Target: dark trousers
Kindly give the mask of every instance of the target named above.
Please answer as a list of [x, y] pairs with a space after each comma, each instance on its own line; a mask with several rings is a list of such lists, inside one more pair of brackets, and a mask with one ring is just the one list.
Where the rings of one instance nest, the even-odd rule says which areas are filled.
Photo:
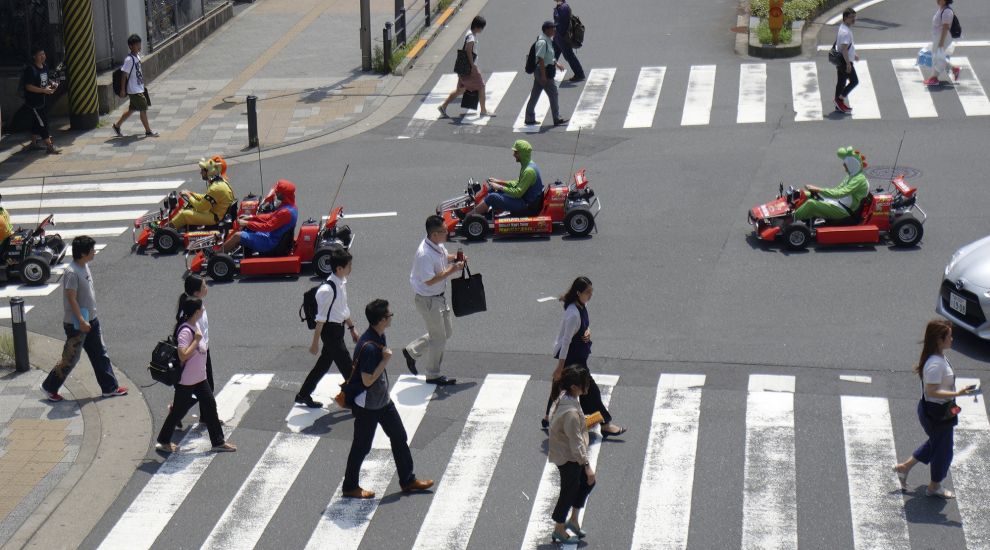
[[323, 327], [320, 337], [323, 345], [321, 352], [314, 366], [306, 378], [299, 391], [299, 397], [310, 397], [321, 379], [329, 370], [331, 363], [335, 364], [345, 380], [350, 376], [352, 367], [352, 360], [344, 342], [344, 325], [336, 323], [326, 323]]
[[550, 102], [551, 111], [554, 122], [560, 119], [558, 97], [558, 91], [554, 77], [554, 72], [548, 70], [546, 84], [540, 84], [539, 79], [539, 67], [537, 67], [537, 73], [534, 77], [530, 98], [525, 111], [525, 121], [535, 121], [535, 108], [541, 93], [546, 92]]
[[588, 496], [595, 486], [589, 485], [587, 475], [584, 467], [575, 462], [569, 462], [558, 466], [560, 477], [560, 493], [551, 518], [557, 523], [565, 523], [571, 508], [583, 508]]
[[118, 382], [113, 371], [113, 366], [104, 343], [98, 319], [93, 318], [90, 322], [91, 329], [89, 333], [83, 333], [72, 324], [63, 323], [63, 328], [67, 338], [63, 348], [62, 357], [43, 382], [42, 386], [44, 390], [50, 393], [57, 393], [65, 380], [78, 363], [84, 349], [92, 365], [98, 383], [103, 393], [110, 393], [118, 389]]
[[[215, 389], [211, 356], [208, 348], [207, 353], [206, 369], [207, 381], [210, 388], [211, 392], [215, 393]], [[180, 421], [197, 402], [197, 400], [194, 396], [189, 402], [185, 410], [178, 410], [176, 407], [174, 402], [171, 408], [179, 413], [177, 417]]]
[[574, 73], [572, 78], [584, 79], [585, 75], [584, 71], [574, 52], [574, 50], [567, 39], [561, 39], [559, 35], [555, 35], [553, 42], [555, 47], [555, 59], [559, 59], [562, 54], [569, 65], [572, 72]]
[[359, 473], [364, 459], [370, 451], [377, 428], [379, 424], [390, 439], [392, 453], [396, 466], [400, 486], [405, 486], [415, 480], [413, 469], [413, 461], [407, 441], [407, 435], [396, 407], [391, 402], [383, 408], [375, 410], [354, 406], [351, 411], [354, 418], [354, 433], [352, 445], [348, 456], [342, 490], [349, 491], [356, 489], [359, 485]]
[[925, 442], [914, 451], [913, 456], [917, 461], [930, 465], [931, 482], [941, 483], [947, 476], [953, 458], [954, 434], [954, 426], [946, 423], [936, 424], [925, 414], [924, 402], [919, 400], [918, 410], [917, 410], [920, 423], [928, 438]]
[[31, 134], [38, 136], [43, 140], [47, 140], [50, 136], [48, 116], [46, 107], [42, 106], [43, 107], [30, 108], [32, 115], [32, 127]]
[[176, 385], [172, 409], [166, 418], [157, 438], [158, 442], [164, 445], [170, 444], [176, 425], [197, 399], [199, 403], [201, 421], [207, 425], [212, 446], [218, 446], [224, 443], [225, 439], [218, 415], [216, 401], [207, 379], [193, 385]]
[[[581, 405], [582, 411], [585, 415], [589, 415], [595, 412], [601, 412], [603, 419], [603, 423], [611, 423], [612, 417], [602, 401], [600, 390], [593, 377], [591, 377], [587, 393], [579, 397], [579, 401]], [[549, 417], [554, 402], [559, 398], [560, 392], [559, 381], [555, 380], [552, 383], [551, 394], [547, 404], [546, 415]]]
[[845, 63], [841, 63], [837, 68], [837, 81], [835, 91], [835, 98], [843, 97], [848, 99], [848, 94], [858, 85], [859, 81], [854, 64], [851, 66], [851, 71], [847, 72]]

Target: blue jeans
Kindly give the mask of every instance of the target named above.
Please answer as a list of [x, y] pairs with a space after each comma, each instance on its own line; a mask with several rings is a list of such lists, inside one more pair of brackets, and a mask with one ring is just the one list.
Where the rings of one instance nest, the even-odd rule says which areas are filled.
[[953, 440], [954, 428], [952, 424], [942, 423], [937, 425], [926, 415], [923, 401], [919, 400], [917, 411], [920, 423], [929, 439], [914, 451], [913, 456], [916, 460], [925, 464], [930, 464], [931, 482], [940, 484], [947, 476], [953, 457]]
[[515, 198], [499, 192], [494, 192], [489, 194], [484, 198], [484, 202], [491, 208], [498, 212], [506, 211], [512, 213], [519, 213], [527, 210], [527, 203], [521, 198]]
[[118, 387], [118, 382], [114, 374], [112, 364], [102, 337], [99, 321], [95, 318], [90, 321], [91, 329], [89, 333], [83, 333], [72, 324], [63, 323], [63, 326], [67, 339], [63, 348], [62, 357], [42, 384], [42, 388], [49, 393], [56, 393], [79, 361], [82, 351], [85, 350], [94, 370], [97, 381], [103, 393], [113, 393]]

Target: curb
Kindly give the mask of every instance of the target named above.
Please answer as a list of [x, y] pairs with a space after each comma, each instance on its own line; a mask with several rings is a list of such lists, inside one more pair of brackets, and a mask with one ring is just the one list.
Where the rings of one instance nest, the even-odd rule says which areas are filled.
[[[785, 57], [807, 56], [804, 52], [811, 52], [810, 56], [817, 55], [818, 35], [828, 19], [848, 7], [855, 5], [858, 0], [830, 0], [827, 6], [811, 20], [804, 21], [800, 44], [800, 50], [787, 56], [781, 55], [765, 58], [773, 59]], [[752, 55], [749, 42], [750, 6], [750, 0], [740, 0], [737, 9], [737, 28], [745, 28], [746, 32], [738, 32], [735, 38], [734, 50], [738, 56], [750, 58], [764, 58]]]
[[[121, 369], [114, 369], [120, 384], [129, 387], [129, 394], [123, 398], [102, 399], [85, 353], [71, 376], [67, 379], [64, 387], [74, 399], [87, 401], [80, 405], [84, 425], [82, 443], [76, 460], [68, 471], [0, 550], [28, 549], [77, 548], [86, 538], [118, 496], [147, 455], [152, 431], [151, 412], [138, 388]], [[28, 344], [32, 354], [32, 368], [47, 371], [60, 357], [64, 342], [41, 334], [28, 332]], [[0, 332], [9, 333], [10, 327], [0, 327]]]
[[438, 16], [435, 21], [418, 40], [419, 44], [418, 43], [393, 71], [394, 74], [403, 75], [413, 66], [415, 62], [426, 50], [441, 31], [447, 28], [448, 23], [461, 9], [468, 0], [455, 0]]

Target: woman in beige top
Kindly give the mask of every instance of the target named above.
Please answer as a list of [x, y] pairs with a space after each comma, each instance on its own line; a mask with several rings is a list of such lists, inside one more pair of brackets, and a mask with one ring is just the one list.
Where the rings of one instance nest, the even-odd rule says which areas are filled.
[[[576, 543], [587, 535], [580, 527], [580, 512], [596, 482], [596, 475], [589, 462], [588, 450], [589, 438], [585, 417], [578, 398], [589, 390], [590, 376], [588, 370], [575, 365], [569, 365], [563, 369], [559, 383], [561, 391], [549, 428], [549, 461], [557, 465], [560, 475], [560, 493], [552, 515], [555, 525], [552, 542]], [[568, 536], [568, 529], [577, 537]], [[570, 508], [570, 518], [566, 516]]]

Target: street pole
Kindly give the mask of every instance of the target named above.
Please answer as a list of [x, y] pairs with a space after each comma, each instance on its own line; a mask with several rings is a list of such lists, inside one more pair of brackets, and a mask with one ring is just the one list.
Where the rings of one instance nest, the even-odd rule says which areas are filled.
[[63, 7], [64, 21], [64, 39], [66, 46], [66, 63], [68, 75], [70, 116], [70, 124], [73, 131], [95, 129], [99, 122], [99, 108], [97, 92], [93, 12], [91, 0], [66, 0]]
[[253, 95], [247, 95], [247, 112], [249, 148], [258, 147], [259, 143], [258, 134], [257, 111], [256, 107], [257, 101], [257, 97]]
[[372, 49], [370, 13], [370, 0], [360, 0], [360, 43], [362, 59], [362, 71], [372, 71]]
[[26, 372], [30, 370], [29, 359], [29, 355], [24, 302], [22, 298], [18, 297], [12, 297], [10, 301], [12, 336], [15, 358], [15, 366], [17, 372]]

